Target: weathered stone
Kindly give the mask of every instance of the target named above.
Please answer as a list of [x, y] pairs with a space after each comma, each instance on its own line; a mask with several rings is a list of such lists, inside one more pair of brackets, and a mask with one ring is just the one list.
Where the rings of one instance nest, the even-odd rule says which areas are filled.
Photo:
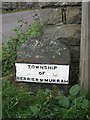
[[[57, 40], [49, 39], [45, 39], [42, 37], [35, 39], [31, 39], [25, 42], [17, 52], [17, 57], [16, 62], [25, 63], [23, 62], [28, 63], [36, 64], [34, 63], [41, 64], [57, 64], [61, 65], [65, 64], [69, 65], [70, 63], [70, 56], [68, 48], [63, 44], [61, 43]], [[48, 84], [28, 83], [29, 84], [25, 83], [20, 83], [20, 84], [25, 86], [26, 87], [33, 89], [37, 89], [36, 90], [41, 88], [45, 89], [43, 88], [50, 88], [50, 89], [54, 87], [54, 84]], [[64, 90], [64, 91], [66, 94], [69, 88], [69, 85], [63, 85], [65, 86], [59, 85], [55, 85], [55, 86], [60, 88], [60, 89]]]
[[47, 40], [49, 39], [43, 39], [45, 38], [41, 39], [40, 38], [38, 39], [31, 39], [27, 41], [27, 42], [23, 44], [21, 48], [18, 50], [17, 55], [17, 62], [24, 62], [37, 63], [46, 64], [44, 63], [49, 64], [70, 64], [70, 58], [69, 51], [66, 46], [60, 43], [59, 41], [51, 39]]
[[[67, 24], [69, 25], [65, 24], [67, 25], [54, 26], [50, 27], [50, 26], [46, 28], [43, 35], [42, 34], [42, 39], [44, 38], [48, 40], [48, 39], [53, 38], [51, 39], [57, 40], [61, 43], [65, 44], [68, 48], [70, 52], [71, 66], [73, 65], [70, 70], [74, 72], [69, 73], [71, 74], [71, 78], [70, 76], [72, 82], [75, 83], [73, 82], [78, 80], [78, 74], [75, 74], [74, 76], [75, 71], [76, 73], [76, 68], [79, 69], [79, 63], [80, 51], [80, 47], [81, 31], [81, 25], [73, 24]], [[72, 80], [73, 78], [74, 80], [74, 81]]]
[[[26, 2], [3, 2], [2, 5], [2, 11], [16, 10], [30, 8], [36, 8], [39, 10], [35, 10], [40, 21], [45, 23], [46, 24], [60, 24], [61, 22], [69, 24], [80, 24], [81, 22], [81, 6], [77, 6], [79, 5], [76, 3], [70, 3], [70, 4], [66, 2], [64, 5], [63, 2], [62, 3], [54, 2], [40, 3], [40, 5], [43, 4], [47, 4], [44, 6], [49, 6], [47, 7], [52, 6], [49, 8], [42, 9], [38, 9], [39, 7], [39, 3], [37, 3], [33, 2], [35, 3], [30, 2], [32, 3]], [[58, 8], [56, 7], [59, 6]], [[63, 6], [61, 5], [63, 4]], [[38, 11], [40, 12], [37, 12]], [[67, 20], [64, 20], [65, 19]]]
[[40, 8], [53, 7], [54, 6], [55, 8], [55, 3], [57, 2], [40, 2], [39, 4]]
[[80, 24], [81, 22], [81, 7], [74, 7], [68, 6], [70, 7], [66, 7], [62, 8], [64, 7], [56, 8], [48, 8], [41, 10], [43, 9], [39, 9], [40, 18], [41, 22], [44, 22], [46, 24], [61, 24], [59, 23], [64, 22], [64, 19], [66, 19], [66, 23], [69, 24]]
[[38, 7], [38, 6], [37, 2], [2, 2], [2, 11], [16, 10], [29, 8], [33, 8]]
[[71, 60], [72, 63], [79, 63], [80, 53], [80, 46], [68, 46], [69, 50], [70, 50]]
[[79, 45], [80, 43], [80, 37], [81, 33], [80, 35], [81, 31], [80, 28], [81, 30], [81, 26], [76, 24], [74, 24], [62, 25], [64, 24], [57, 26], [50, 26], [46, 27], [43, 34], [43, 38], [48, 39], [52, 38], [53, 39], [57, 39], [62, 43], [66, 45]]
[[81, 22], [81, 7], [67, 7], [66, 10], [66, 23], [69, 24], [67, 23], [72, 24], [80, 24]]
[[63, 6], [81, 6], [81, 3], [79, 2], [2, 2], [2, 10], [4, 11], [15, 10], [16, 8], [16, 10], [20, 9], [31, 8], [50, 8], [48, 7], [52, 8], [55, 8]]
[[39, 9], [40, 19], [40, 21], [46, 24], [57, 24], [62, 22], [62, 19], [61, 8], [57, 8], [55, 9], [49, 8], [51, 9]]
[[69, 45], [70, 46], [79, 46], [80, 44], [80, 37], [76, 39], [77, 38], [72, 37], [64, 38], [65, 37], [62, 37], [58, 38], [59, 41], [67, 46]]
[[69, 6], [81, 6], [81, 2], [40, 2], [39, 5], [41, 8], [54, 7]]

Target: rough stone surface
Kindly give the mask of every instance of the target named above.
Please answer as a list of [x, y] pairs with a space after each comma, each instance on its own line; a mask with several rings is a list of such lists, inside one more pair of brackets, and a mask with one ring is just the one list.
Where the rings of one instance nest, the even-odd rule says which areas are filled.
[[66, 10], [66, 23], [69, 24], [67, 23], [72, 24], [76, 24], [74, 23], [79, 24], [81, 23], [81, 7], [67, 7]]
[[62, 19], [61, 8], [58, 8], [54, 9], [51, 8], [47, 9], [42, 9], [44, 10], [40, 9], [39, 8], [40, 20], [40, 21], [46, 24], [57, 24], [62, 22]]
[[70, 64], [70, 58], [69, 51], [66, 46], [62, 44], [57, 40], [49, 39], [39, 38], [37, 39], [31, 39], [27, 41], [27, 42], [22, 45], [22, 47], [18, 50], [17, 55], [17, 62], [25, 62], [34, 63], [49, 64]]
[[81, 7], [65, 7], [65, 9], [64, 13], [61, 12], [64, 12], [62, 11], [62, 7], [58, 8], [47, 8], [42, 10], [42, 9], [37, 10], [39, 11], [40, 18], [39, 18], [41, 22], [44, 22], [46, 24], [59, 24], [64, 21], [62, 19], [62, 14], [63, 14], [64, 14], [63, 18], [65, 19], [65, 15], [66, 17], [66, 24], [80, 24], [81, 22]]
[[80, 51], [80, 47], [78, 46], [69, 46], [70, 53], [71, 57], [71, 62], [74, 63], [78, 63], [79, 62], [80, 54], [79, 55]]
[[41, 8], [54, 7], [69, 6], [81, 6], [81, 2], [40, 2], [39, 5]]
[[66, 41], [62, 39], [61, 42], [63, 42], [66, 44], [74, 45], [79, 44], [80, 38], [80, 34], [81, 30], [80, 32], [81, 26], [82, 25], [72, 24], [66, 24], [68, 25], [60, 24], [62, 25], [58, 25], [54, 26], [56, 25], [46, 27], [43, 34], [43, 37], [48, 38], [53, 38], [54, 39], [65, 38], [63, 39], [72, 38], [68, 40], [70, 41], [67, 40], [66, 43], [65, 42]]
[[5, 11], [10, 11], [11, 9], [11, 11], [23, 9], [30, 8], [34, 8], [38, 6], [37, 2], [2, 2], [2, 9], [3, 13]]
[[30, 8], [55, 8], [65, 6], [81, 6], [81, 3], [79, 2], [2, 2], [2, 11], [5, 11], [16, 10]]
[[[41, 21], [47, 24], [57, 24], [63, 22], [62, 18], [62, 14], [64, 14], [65, 15], [66, 13], [66, 23], [71, 24], [76, 24], [81, 23], [81, 3], [77, 2], [79, 3], [75, 2], [64, 2], [66, 3], [60, 2], [41, 2], [43, 3], [36, 2], [38, 3], [34, 2], [3, 2], [2, 5], [2, 11], [9, 11], [22, 9], [31, 8], [36, 9], [36, 7], [39, 11], [39, 13], [37, 13], [37, 15]], [[44, 7], [46, 9], [40, 9]]]

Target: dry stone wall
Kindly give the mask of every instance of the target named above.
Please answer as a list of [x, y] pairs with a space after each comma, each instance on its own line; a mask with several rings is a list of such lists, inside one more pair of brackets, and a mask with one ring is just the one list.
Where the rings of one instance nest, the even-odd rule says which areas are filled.
[[34, 2], [35, 3], [31, 2], [2, 2], [2, 10], [3, 12], [8, 11], [13, 11], [23, 9], [29, 8], [33, 8], [37, 7], [37, 4]]
[[[34, 8], [40, 8], [38, 9], [33, 10], [33, 16], [35, 19], [35, 21], [39, 21], [43, 23], [47, 26], [45, 29], [43, 34], [40, 39], [41, 39], [42, 42], [44, 38], [47, 41], [51, 39], [54, 41], [58, 41], [57, 40], [62, 44], [67, 45], [65, 46], [69, 49], [70, 53], [71, 67], [70, 66], [71, 75], [71, 79], [70, 81], [73, 85], [73, 83], [77, 82], [78, 78], [79, 67], [80, 49], [81, 30], [81, 3], [38, 3], [40, 4], [34, 3], [18, 3], [18, 6], [17, 4], [12, 2], [13, 5], [10, 5], [10, 3], [5, 3], [2, 4], [3, 8], [2, 10], [8, 10], [7, 8], [8, 6], [9, 10], [13, 8], [13, 10], [17, 9]], [[19, 52], [22, 58], [23, 56], [23, 52], [22, 55], [19, 49], [19, 51]], [[17, 5], [18, 7], [16, 8], [15, 6]], [[26, 46], [27, 47], [25, 43], [24, 46]], [[6, 9], [5, 7], [6, 4]]]
[[44, 9], [39, 9], [39, 12], [38, 12], [37, 11], [37, 15], [40, 19], [40, 21], [44, 23], [48, 26], [42, 38], [46, 37], [45, 38], [47, 39], [50, 38], [54, 40], [59, 40], [59, 41], [67, 46], [70, 52], [71, 64], [70, 70], [71, 72], [70, 83], [72, 84], [77, 83], [78, 79], [79, 69], [80, 50], [81, 31], [81, 12], [82, 10], [81, 3], [72, 3], [72, 5], [68, 3], [63, 5], [59, 3], [60, 4], [41, 3], [44, 4], [40, 7]]
[[58, 25], [62, 23], [69, 24], [80, 24], [81, 22], [81, 7], [75, 7], [69, 6], [71, 7], [66, 7], [63, 9], [62, 7], [58, 8], [46, 8], [42, 10], [42, 9], [37, 10], [40, 12], [37, 12], [37, 16], [38, 14], [39, 13], [40, 18], [39, 16], [41, 22], [45, 22], [43, 23], [50, 25], [58, 24]]

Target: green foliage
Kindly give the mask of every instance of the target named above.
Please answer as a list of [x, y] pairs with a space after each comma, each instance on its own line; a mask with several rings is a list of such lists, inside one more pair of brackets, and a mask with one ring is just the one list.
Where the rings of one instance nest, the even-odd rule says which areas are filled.
[[9, 79], [9, 81], [4, 80], [3, 84], [3, 88], [2, 93], [3, 93], [2, 97], [3, 103], [2, 108], [3, 106], [3, 119], [4, 117], [7, 118], [22, 118], [20, 117], [24, 118], [29, 116], [28, 115], [27, 111], [29, 111], [29, 109], [30, 109], [28, 105], [32, 104], [31, 103], [31, 96], [29, 95], [33, 94], [24, 90], [23, 89], [22, 87], [18, 88], [18, 85], [16, 88], [16, 85], [11, 83]]
[[19, 32], [21, 31], [16, 30], [15, 33], [16, 31], [16, 36], [14, 37], [10, 37], [8, 43], [7, 42], [7, 46], [4, 47], [2, 51], [2, 67], [3, 65], [2, 70], [3, 76], [7, 75], [10, 70], [14, 67], [14, 65], [16, 58], [16, 53], [18, 48], [21, 44], [27, 40], [27, 35], [24, 33]]
[[[45, 90], [41, 89], [39, 90], [35, 93], [29, 91], [19, 86], [17, 86], [13, 83], [9, 82], [11, 81], [4, 80], [3, 85], [3, 118], [27, 118], [31, 120], [33, 119], [46, 120], [48, 119], [53, 120], [72, 120], [70, 119], [77, 120], [85, 120], [86, 116], [89, 115], [88, 104], [89, 100], [86, 97], [86, 93], [82, 94], [82, 91], [79, 85], [74, 85], [76, 86], [71, 87], [70, 92], [66, 97], [61, 91], [57, 89], [51, 90], [47, 89]], [[76, 89], [77, 92], [77, 86], [80, 88], [77, 95], [75, 93], [72, 97], [71, 93], [73, 92], [73, 89]]]
[[7, 42], [7, 46], [4, 47], [2, 53], [2, 67], [3, 65], [2, 70], [2, 75], [5, 76], [9, 74], [10, 74], [10, 73], [14, 67], [17, 53], [17, 49], [19, 48], [21, 44], [25, 42], [27, 40], [31, 38], [34, 38], [39, 36], [40, 35], [41, 35], [43, 29], [43, 25], [39, 23], [33, 23], [33, 25], [29, 28], [30, 29], [25, 32], [23, 34], [23, 31], [22, 33], [20, 29], [16, 29], [14, 30], [16, 34], [15, 35], [14, 37], [10, 37], [8, 43]]
[[80, 89], [79, 85], [77, 85], [73, 86], [70, 90], [70, 94], [73, 96], [77, 95], [79, 93]]
[[41, 35], [44, 25], [41, 23], [35, 22], [37, 23], [33, 23], [29, 30], [28, 29], [27, 34], [28, 34], [32, 37], [30, 38], [35, 38]]

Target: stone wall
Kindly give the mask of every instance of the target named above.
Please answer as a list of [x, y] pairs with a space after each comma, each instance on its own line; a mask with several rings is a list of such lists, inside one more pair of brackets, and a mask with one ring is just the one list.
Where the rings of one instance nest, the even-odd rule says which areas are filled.
[[[44, 23], [46, 27], [42, 35], [39, 39], [40, 39], [42, 42], [45, 38], [47, 42], [49, 40], [55, 41], [59, 40], [58, 41], [63, 44], [69, 49], [70, 53], [71, 62], [70, 65], [70, 83], [72, 84], [77, 83], [78, 79], [79, 69], [79, 64], [80, 52], [80, 48], [81, 32], [81, 6], [65, 6], [65, 10], [62, 16], [62, 7], [54, 8], [50, 7], [46, 7], [42, 9], [40, 9], [34, 10], [34, 12], [33, 17], [38, 18], [34, 20], [37, 21]], [[23, 56], [22, 47], [18, 53], [18, 57], [20, 55], [22, 58]], [[23, 49], [25, 50], [25, 53], [27, 53], [27, 49]], [[65, 18], [66, 16], [66, 21], [64, 20]], [[25, 43], [24, 46], [27, 46]], [[63, 15], [63, 20], [62, 18]], [[27, 54], [26, 55], [27, 57]]]
[[8, 11], [13, 11], [22, 9], [23, 11], [23, 9], [32, 8], [33, 6], [33, 8], [37, 7], [37, 3], [33, 2], [35, 3], [31, 2], [2, 2], [2, 10], [3, 12]]
[[70, 72], [71, 70], [70, 79], [70, 83], [73, 84], [78, 82], [79, 69], [80, 53], [80, 48], [81, 32], [81, 14], [82, 8], [80, 3], [76, 4], [75, 3], [71, 5], [69, 4], [62, 6], [61, 4], [57, 4], [43, 3], [44, 4], [40, 7], [44, 9], [40, 9], [36, 11], [39, 20], [47, 25], [47, 27], [43, 36], [42, 37], [42, 41], [45, 36], [47, 40], [49, 38], [50, 38], [54, 40], [58, 40], [62, 43], [66, 45], [70, 51], [71, 63]]
[[79, 2], [64, 2], [66, 3], [60, 2], [2, 2], [2, 9], [3, 13], [5, 11], [11, 11], [9, 10], [13, 11], [11, 10], [17, 10], [29, 8], [34, 8], [32, 9], [37, 8], [43, 8], [41, 9], [46, 8], [52, 8], [63, 7], [61, 6], [65, 7], [70, 6], [74, 6], [78, 7], [76, 6], [81, 6], [81, 3]]
[[36, 13], [41, 22], [43, 22], [48, 25], [57, 25], [58, 23], [58, 25], [62, 23], [69, 24], [80, 24], [81, 22], [81, 7], [79, 6], [69, 6], [62, 8], [63, 7], [55, 8], [50, 8], [40, 9], [36, 10]]
[[[80, 50], [81, 31], [81, 3], [47, 3], [38, 3], [40, 4], [34, 3], [18, 3], [18, 6], [17, 4], [12, 2], [13, 5], [9, 5], [11, 4], [7, 2], [6, 9], [5, 6], [6, 3], [4, 3], [2, 4], [3, 8], [3, 10], [8, 10], [7, 7], [8, 5], [9, 10], [24, 9], [27, 7], [28, 8], [32, 7], [31, 8], [35, 7], [40, 9], [34, 9], [33, 12], [33, 16], [35, 19], [35, 21], [38, 21], [43, 23], [47, 26], [46, 27], [43, 34], [40, 39], [42, 42], [44, 38], [45, 40], [46, 38], [46, 42], [47, 41], [51, 39], [54, 41], [58, 41], [63, 44], [68, 48], [70, 52], [71, 63], [70, 72], [71, 70], [70, 79], [70, 83], [72, 84], [78, 81], [79, 66]], [[19, 55], [23, 56], [23, 52], [19, 52], [18, 56]], [[18, 7], [16, 8], [15, 6], [17, 5]], [[27, 54], [26, 48], [25, 51]], [[26, 46], [27, 47], [25, 43], [24, 46]]]

